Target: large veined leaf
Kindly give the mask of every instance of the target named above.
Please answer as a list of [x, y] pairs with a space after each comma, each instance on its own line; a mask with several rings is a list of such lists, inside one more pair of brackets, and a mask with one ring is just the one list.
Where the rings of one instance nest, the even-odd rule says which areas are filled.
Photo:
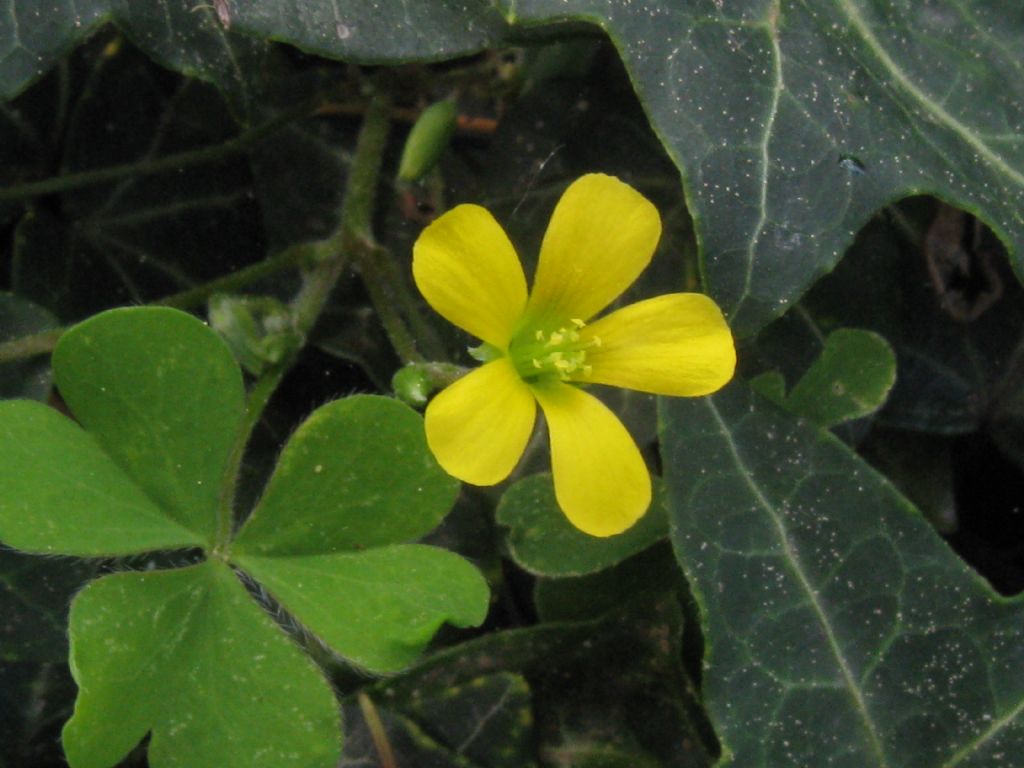
[[262, 46], [247, 38], [284, 40], [306, 50], [335, 58], [382, 62], [413, 59], [442, 59], [473, 52], [496, 40], [505, 25], [501, 13], [487, 0], [421, 2], [394, 4], [383, 9], [373, 0], [339, 3], [328, 0], [292, 4], [271, 0], [216, 0], [212, 2], [167, 2], [163, 0], [58, 0], [43, 7], [18, 4], [10, 0], [0, 18], [0, 97], [9, 98], [45, 72], [59, 56], [93, 32], [102, 22], [113, 21], [137, 44], [167, 66], [214, 81], [243, 100], [251, 99], [250, 65], [262, 52]]
[[213, 4], [164, 2], [160, 0], [126, 3], [110, 0], [60, 0], [44, 5], [22, 5], [13, 1], [6, 3], [0, 24], [0, 97], [7, 99], [19, 93], [24, 87], [42, 76], [57, 60], [77, 43], [85, 40], [104, 22], [115, 21], [122, 30], [151, 56], [164, 65], [215, 83], [227, 94], [241, 112], [254, 96], [252, 79], [260, 70], [259, 63], [267, 45], [253, 39], [231, 34], [217, 20]]
[[728, 3], [604, 0], [520, 0], [389, 4], [384, 10], [368, 0], [345, 5], [319, 0], [293, 10], [270, 0], [248, 3], [220, 0], [197, 8], [151, 0], [115, 8], [112, 0], [94, 0], [67, 7], [26, 10], [14, 6], [0, 17], [0, 79], [8, 96], [16, 93], [100, 21], [113, 18], [137, 44], [160, 61], [214, 81], [243, 101], [253, 95], [236, 52], [248, 35], [290, 42], [303, 49], [341, 59], [373, 62], [452, 57], [502, 42], [507, 29], [574, 20], [594, 22], [615, 42], [654, 127], [681, 170], [705, 256], [710, 288], [741, 333], [753, 332], [782, 311], [838, 260], [859, 227], [883, 204], [912, 192], [929, 191], [979, 213], [1018, 254], [1024, 235], [1024, 160], [1021, 138], [1024, 96], [1016, 45], [1024, 31], [1024, 7], [984, 1], [919, 3], [906, 0], [874, 6], [860, 0], [749, 0]]
[[[683, 615], [674, 595], [648, 592], [597, 621], [549, 622], [535, 627], [492, 633], [429, 656], [400, 677], [382, 681], [371, 689], [376, 702], [385, 702], [391, 711], [415, 719], [435, 734], [445, 729], [425, 721], [420, 702], [438, 696], [438, 692], [463, 689], [500, 671], [522, 673], [530, 683], [534, 716], [538, 724], [538, 752], [545, 764], [618, 768], [644, 768], [659, 765], [669, 768], [706, 768], [713, 762], [700, 718], [692, 708], [690, 685], [680, 663]], [[481, 758], [471, 765], [491, 765]], [[504, 738], [515, 734], [507, 727]], [[530, 764], [523, 758], [518, 765]]]
[[[393, 754], [395, 765], [424, 766], [431, 768], [533, 768], [533, 721], [529, 686], [521, 674], [498, 672], [473, 679], [465, 683], [443, 687], [436, 691], [425, 691], [404, 704], [404, 712], [391, 711], [380, 705], [374, 706]], [[344, 754], [338, 768], [370, 768], [381, 763], [366, 723], [366, 713], [351, 705], [344, 710], [344, 718], [348, 728]]]
[[761, 0], [703, 3], [522, 0], [510, 5], [517, 20], [535, 22], [570, 16], [600, 23], [616, 44], [658, 133], [681, 168], [704, 251], [710, 287], [741, 333], [752, 331], [780, 312], [818, 277], [832, 267], [869, 216], [887, 201], [918, 191], [930, 191], [980, 213], [1019, 254], [1024, 238], [1024, 144], [1021, 140], [1024, 100], [1017, 43], [1024, 32], [1024, 6], [989, 2], [897, 2]]
[[[79, 189], [62, 190], [59, 205], [32, 205], [16, 226], [11, 271], [14, 292], [45, 306], [66, 321], [83, 318], [114, 303], [142, 303], [191, 287], [260, 256], [263, 245], [249, 170], [243, 159], [236, 155], [198, 166], [169, 168], [165, 173], [132, 175]], [[44, 96], [52, 81], [62, 78], [72, 81], [32, 128], [37, 132], [61, 137], [26, 149], [9, 163], [13, 178], [34, 178], [40, 174], [33, 166], [59, 167], [63, 174], [87, 173], [127, 164], [137, 168], [181, 152], [217, 145], [237, 134], [238, 125], [219, 91], [194, 79], [177, 77], [157, 66], [117, 34], [101, 34], [65, 63], [59, 73], [31, 90], [9, 108], [26, 123], [32, 114], [24, 103]]]
[[674, 545], [702, 606], [707, 644], [703, 687], [707, 708], [722, 740], [727, 764], [739, 766], [821, 766], [933, 768], [1013, 766], [1024, 749], [1024, 605], [1000, 598], [941, 541], [924, 519], [886, 482], [831, 435], [793, 420], [737, 382], [712, 399], [665, 401], [661, 410], [666, 481], [669, 489]]

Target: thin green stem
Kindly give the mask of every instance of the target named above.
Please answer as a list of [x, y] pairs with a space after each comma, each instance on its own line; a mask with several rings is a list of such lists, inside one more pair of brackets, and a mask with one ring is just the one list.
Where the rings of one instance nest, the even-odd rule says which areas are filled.
[[[356, 243], [370, 238], [373, 209], [381, 162], [390, 126], [389, 116], [390, 100], [385, 92], [377, 91], [372, 98], [360, 132], [346, 186], [340, 224], [336, 232], [326, 241], [317, 245], [316, 254], [322, 257], [305, 273], [303, 285], [292, 303], [293, 321], [296, 329], [304, 340], [309, 335], [323, 310], [338, 279], [348, 264]], [[237, 434], [226, 470], [219, 500], [215, 545], [213, 551], [223, 556], [230, 544], [233, 528], [236, 490], [245, 448], [254, 429], [278, 385], [297, 357], [300, 349], [296, 349], [282, 361], [265, 372], [252, 386], [247, 402], [245, 416]]]
[[244, 151], [298, 118], [312, 114], [321, 99], [316, 99], [280, 113], [264, 123], [244, 131], [223, 143], [147, 160], [107, 167], [91, 171], [62, 175], [0, 189], [0, 202], [18, 201], [105, 183], [136, 175], [149, 175], [222, 160], [226, 157]]
[[365, 692], [361, 691], [357, 693], [357, 700], [372, 740], [380, 762], [381, 768], [397, 768], [397, 764], [393, 750], [387, 737], [386, 729], [373, 702]]
[[14, 339], [0, 344], [0, 364], [25, 359], [52, 352], [58, 340], [65, 330], [64, 327]]
[[[182, 309], [188, 309], [201, 304], [216, 292], [232, 292], [254, 282], [303, 265], [320, 261], [331, 246], [327, 240], [294, 245], [262, 261], [197, 286], [153, 302], [157, 306], [167, 306]], [[0, 343], [0, 364], [50, 353], [66, 328], [58, 328]]]
[[386, 265], [381, 263], [389, 258], [383, 248], [375, 247], [366, 247], [363, 251], [359, 260], [359, 269], [375, 310], [393, 347], [403, 364], [427, 362], [417, 348], [417, 341], [409, 329], [398, 309], [400, 298], [396, 295], [399, 290], [394, 277], [389, 278], [386, 274]]
[[328, 241], [331, 255], [306, 273], [303, 285], [292, 304], [297, 329], [305, 336], [313, 329], [352, 253], [364, 243], [372, 243], [372, 220], [381, 163], [390, 127], [389, 112], [391, 99], [382, 91], [377, 91], [369, 104], [349, 172], [340, 224], [336, 232]]
[[167, 306], [182, 309], [191, 308], [202, 303], [215, 293], [222, 292], [234, 292], [247, 285], [257, 281], [317, 260], [323, 246], [321, 242], [303, 243], [291, 246], [276, 254], [262, 261], [197, 286], [166, 297], [152, 303], [158, 306]]
[[362, 276], [373, 304], [397, 353], [404, 363], [419, 362], [425, 359], [442, 359], [448, 356], [433, 326], [423, 320], [417, 302], [408, 289], [408, 284], [392, 253], [386, 249], [376, 246], [369, 250], [362, 251], [359, 265]]

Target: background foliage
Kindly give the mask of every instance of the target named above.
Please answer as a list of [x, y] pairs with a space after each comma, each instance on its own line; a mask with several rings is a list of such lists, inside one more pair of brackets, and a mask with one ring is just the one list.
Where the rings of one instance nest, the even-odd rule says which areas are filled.
[[[542, 451], [535, 451], [506, 490], [464, 490], [444, 523], [422, 541], [466, 556], [486, 574], [493, 598], [482, 630], [443, 630], [425, 658], [389, 657], [376, 680], [328, 650], [346, 622], [320, 623], [313, 634], [279, 615], [286, 629], [322, 666], [341, 702], [344, 766], [377, 765], [382, 737], [401, 766], [1014, 766], [1024, 750], [1024, 616], [1017, 594], [1024, 585], [1024, 352], [1021, 275], [1024, 237], [1024, 89], [1019, 52], [1024, 9], [994, 0], [870, 3], [863, 0], [566, 0], [302, 3], [79, 0], [7, 7], [0, 30], [0, 397], [59, 402], [47, 357], [62, 329], [111, 307], [162, 302], [205, 316], [218, 294], [260, 297], [246, 306], [264, 342], [277, 310], [308, 289], [320, 264], [336, 263], [334, 293], [290, 336], [254, 350], [251, 337], [218, 323], [250, 374], [279, 369], [280, 385], [255, 430], [242, 466], [239, 502], [251, 508], [286, 439], [317, 405], [356, 392], [385, 393], [402, 362], [466, 363], [465, 340], [434, 319], [409, 288], [410, 245], [431, 215], [464, 200], [490, 207], [530, 264], [557, 196], [579, 174], [598, 170], [621, 176], [657, 204], [666, 227], [655, 262], [623, 300], [674, 290], [706, 290], [723, 306], [741, 343], [738, 380], [712, 399], [660, 401], [630, 393], [607, 394], [665, 481], [647, 518], [626, 536], [597, 543], [569, 529], [554, 507]], [[128, 599], [111, 584], [149, 590], [151, 568], [196, 574], [186, 556], [144, 553], [153, 543], [84, 560], [0, 551], [0, 766], [64, 764], [57, 736], [74, 703], [65, 632], [69, 599], [98, 574], [81, 601]], [[394, 182], [405, 135], [422, 108], [443, 98], [457, 105], [456, 131], [436, 170], [414, 184]], [[366, 152], [356, 140], [384, 95], [389, 134], [379, 137], [383, 168], [375, 199], [344, 192]], [[235, 605], [244, 591], [214, 567], [200, 566], [211, 601]], [[228, 717], [217, 747], [231, 755], [231, 737], [258, 728], [239, 714]], [[239, 669], [257, 689], [284, 684], [280, 670]], [[5, 498], [19, 498], [12, 456], [2, 456]], [[184, 754], [149, 745], [153, 765], [178, 765]], [[29, 431], [52, 455], [60, 446], [41, 428]], [[296, 678], [315, 673], [293, 657]], [[146, 764], [141, 747], [124, 764]], [[58, 394], [73, 402], [73, 379]], [[153, 343], [156, 358], [174, 345]]]

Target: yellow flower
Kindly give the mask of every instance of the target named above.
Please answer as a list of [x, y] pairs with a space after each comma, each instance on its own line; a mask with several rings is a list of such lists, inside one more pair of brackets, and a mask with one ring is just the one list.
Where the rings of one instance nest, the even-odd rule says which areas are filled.
[[543, 241], [532, 292], [528, 296], [526, 280], [518, 256], [503, 229], [484, 207], [460, 204], [424, 229], [414, 247], [413, 272], [418, 289], [440, 315], [484, 342], [475, 354], [486, 363], [436, 395], [424, 414], [428, 445], [443, 468], [456, 478], [475, 485], [493, 485], [507, 478], [518, 462], [532, 433], [539, 402], [548, 424], [556, 499], [572, 525], [593, 536], [609, 536], [626, 530], [647, 511], [651, 495], [650, 478], [640, 452], [621, 422], [605, 405], [577, 385], [604, 384], [669, 396], [702, 396], [721, 388], [732, 376], [736, 360], [732, 336], [719, 308], [709, 297], [694, 293], [668, 294], [629, 305], [592, 322], [592, 318], [629, 287], [649, 263], [661, 233], [660, 217], [655, 207], [633, 188], [611, 176], [592, 174], [581, 177], [568, 188], [556, 206]]

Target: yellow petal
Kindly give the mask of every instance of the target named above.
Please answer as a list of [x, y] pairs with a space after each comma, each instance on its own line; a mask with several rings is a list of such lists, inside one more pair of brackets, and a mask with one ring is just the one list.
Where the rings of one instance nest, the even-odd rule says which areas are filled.
[[552, 382], [534, 387], [534, 392], [544, 411], [550, 433], [552, 466], [556, 497], [561, 508], [573, 525], [589, 535], [604, 537], [620, 533], [633, 525], [647, 510], [651, 497], [650, 477], [636, 444], [617, 417], [595, 397], [567, 384]]
[[446, 319], [478, 338], [500, 348], [506, 347], [512, 332], [523, 312], [527, 295], [526, 282], [517, 254], [503, 229], [486, 209], [475, 205], [460, 205], [442, 215], [421, 233], [413, 248], [413, 275], [418, 288], [431, 306]]
[[660, 218], [655, 206], [630, 186], [613, 177], [600, 174], [590, 174], [580, 178], [568, 188], [556, 206], [543, 241], [528, 311], [534, 323], [564, 322], [573, 318], [587, 320], [605, 307], [631, 285], [651, 260], [661, 232]]
[[601, 345], [588, 347], [586, 362], [592, 367], [584, 381], [616, 386], [656, 394], [676, 396], [702, 396], [718, 390], [732, 378], [736, 359], [732, 334], [718, 306], [706, 295], [694, 293], [679, 293], [660, 296], [624, 307], [588, 325], [580, 332], [581, 340], [598, 338]]
[[478, 485], [493, 485], [505, 479], [515, 467], [523, 452], [532, 432], [536, 413], [536, 404], [532, 393], [520, 378], [507, 358], [499, 358], [470, 373], [445, 389], [430, 402], [425, 413], [426, 438], [430, 449], [444, 470], [463, 481]]

